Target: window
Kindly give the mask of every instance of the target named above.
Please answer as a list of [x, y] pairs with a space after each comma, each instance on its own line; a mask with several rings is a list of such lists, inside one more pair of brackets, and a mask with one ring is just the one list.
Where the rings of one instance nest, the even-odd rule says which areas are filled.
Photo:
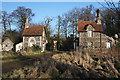
[[7, 47], [8, 47], [8, 45], [4, 45]]
[[111, 46], [110, 42], [107, 42], [106, 45], [107, 48], [110, 48]]
[[88, 37], [92, 37], [93, 36], [93, 32], [92, 31], [88, 31]]
[[93, 46], [93, 42], [88, 42], [88, 48], [92, 48]]

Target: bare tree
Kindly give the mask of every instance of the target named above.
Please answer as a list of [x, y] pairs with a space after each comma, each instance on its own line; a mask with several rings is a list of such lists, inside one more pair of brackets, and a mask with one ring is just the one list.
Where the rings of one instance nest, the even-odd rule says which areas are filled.
[[80, 9], [80, 20], [87, 21], [93, 21], [95, 18], [95, 14], [96, 10], [93, 5], [88, 5], [90, 6], [86, 6], [86, 8], [84, 8]]
[[58, 25], [57, 30], [57, 42], [58, 40], [57, 44], [59, 44], [57, 46], [59, 50], [60, 46], [60, 31], [62, 23], [62, 19], [61, 16], [58, 16], [58, 20], [57, 27]]
[[45, 18], [45, 19], [44, 23], [47, 36], [47, 40], [51, 39], [50, 38], [50, 34], [51, 36], [52, 31], [50, 27], [51, 25], [50, 24], [53, 19], [49, 17], [50, 18]]
[[73, 35], [73, 38], [77, 38], [78, 32], [78, 21], [90, 21], [95, 20], [95, 14], [96, 10], [93, 5], [89, 5], [89, 6], [84, 7], [86, 8], [73, 8], [72, 10], [67, 13], [66, 13], [65, 17], [66, 16], [64, 20], [65, 21], [67, 22], [63, 25], [65, 26], [69, 26], [70, 27], [69, 30], [70, 28]]
[[65, 13], [62, 17], [62, 27], [61, 28], [65, 35], [66, 40], [70, 32], [69, 31], [69, 22], [68, 17]]
[[12, 15], [9, 15], [8, 18], [8, 24], [11, 32], [11, 26], [14, 20], [13, 19]]
[[115, 28], [118, 28], [114, 26], [116, 26], [116, 15], [111, 12], [112, 11], [108, 9], [104, 9], [104, 11], [103, 9], [101, 13], [102, 19], [101, 17], [103, 25], [105, 29], [104, 28], [104, 33], [110, 36], [113, 36], [117, 29]]
[[2, 22], [1, 22], [4, 28], [5, 33], [7, 31], [8, 23], [8, 15], [6, 11], [2, 11], [1, 14]]
[[[73, 9], [69, 12], [68, 13], [69, 26], [70, 28], [71, 26], [72, 35], [73, 33], [73, 38], [78, 37], [77, 36], [77, 24], [79, 17], [79, 8], [75, 8]], [[74, 37], [74, 36], [75, 36], [76, 37]]]
[[[114, 0], [104, 0], [105, 2], [105, 4], [103, 4], [99, 2], [98, 3], [104, 7], [104, 11], [103, 9], [104, 13], [105, 11], [107, 12], [102, 15], [105, 16], [106, 16], [107, 13], [107, 15], [111, 14], [110, 17], [111, 15], [111, 19], [112, 23], [111, 21], [112, 24], [111, 26], [110, 24], [110, 27], [106, 25], [106, 29], [109, 29], [112, 25], [112, 30], [111, 28], [112, 32], [111, 30], [112, 34], [112, 36], [116, 33], [120, 33], [120, 1], [118, 2], [118, 6], [116, 5], [117, 4], [112, 1]], [[109, 21], [110, 22], [106, 22], [105, 24], [109, 24], [111, 22]], [[109, 20], [110, 20], [109, 16], [108, 19]], [[105, 20], [104, 18], [103, 21]], [[107, 17], [106, 18], [107, 20]], [[114, 24], [114, 25], [113, 26], [113, 24]], [[108, 32], [109, 34], [109, 31]]]
[[25, 26], [26, 18], [30, 19], [28, 20], [30, 21], [34, 15], [32, 12], [33, 11], [29, 8], [26, 8], [22, 6], [23, 7], [18, 7], [17, 9], [12, 12], [12, 16], [14, 19], [14, 21], [19, 28], [20, 28], [21, 32], [22, 32]]

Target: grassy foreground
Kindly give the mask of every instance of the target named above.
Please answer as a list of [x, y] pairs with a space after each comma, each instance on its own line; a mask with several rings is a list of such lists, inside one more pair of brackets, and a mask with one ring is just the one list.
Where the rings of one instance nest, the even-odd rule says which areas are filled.
[[112, 59], [108, 59], [104, 57], [102, 62], [100, 59], [94, 59], [91, 57], [86, 53], [83, 54], [78, 52], [72, 53], [71, 51], [68, 55], [68, 53], [56, 54], [51, 57], [47, 58], [45, 58], [42, 60], [37, 60], [30, 66], [26, 66], [16, 69], [13, 70], [4, 74], [3, 73], [3, 78], [76, 78], [80, 79], [91, 78], [120, 78], [120, 69], [119, 65], [118, 68], [113, 64]]
[[[15, 55], [2, 57], [2, 63], [10, 62], [15, 61], [24, 60], [30, 58], [37, 57], [48, 53], [52, 53], [49, 51], [45, 51], [47, 52], [35, 52], [27, 53], [23, 55]], [[18, 53], [17, 52], [17, 54], [18, 54]]]

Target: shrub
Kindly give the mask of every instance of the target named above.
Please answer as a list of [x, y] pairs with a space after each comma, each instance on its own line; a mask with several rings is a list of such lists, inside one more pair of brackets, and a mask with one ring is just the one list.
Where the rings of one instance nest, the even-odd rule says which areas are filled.
[[116, 44], [117, 45], [115, 46], [120, 48], [120, 42], [117, 42]]
[[66, 54], [70, 55], [70, 53], [71, 52], [67, 51]]
[[40, 46], [36, 45], [33, 45], [32, 47], [32, 51], [36, 51], [34, 52], [41, 50]]
[[13, 51], [9, 51], [10, 54], [13, 55], [18, 55], [18, 53]]
[[2, 55], [14, 55], [12, 56], [17, 55], [18, 55], [18, 53], [13, 51], [4, 51], [3, 50]]

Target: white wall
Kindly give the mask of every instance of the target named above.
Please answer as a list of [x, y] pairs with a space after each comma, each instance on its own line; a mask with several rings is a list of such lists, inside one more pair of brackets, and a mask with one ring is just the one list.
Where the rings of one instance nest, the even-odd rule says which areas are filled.
[[19, 49], [20, 52], [20, 48], [21, 50], [23, 46], [23, 42], [22, 42], [18, 44], [16, 44], [16, 53]]
[[13, 44], [10, 39], [6, 39], [3, 43], [2, 47], [4, 51], [8, 51], [12, 50], [13, 46]]

